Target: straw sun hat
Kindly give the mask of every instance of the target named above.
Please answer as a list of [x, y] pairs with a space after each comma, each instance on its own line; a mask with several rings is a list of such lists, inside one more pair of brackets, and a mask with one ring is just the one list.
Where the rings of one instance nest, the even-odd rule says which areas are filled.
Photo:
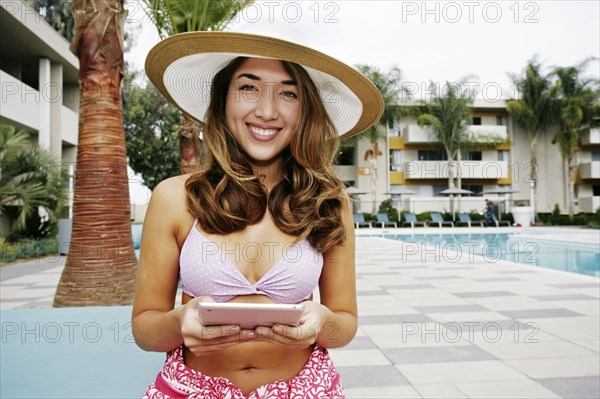
[[383, 111], [383, 100], [377, 89], [368, 79], [355, 69], [329, 56], [308, 47], [300, 34], [288, 25], [273, 23], [265, 24], [251, 23], [236, 32], [191, 32], [174, 35], [160, 42], [152, 48], [146, 59], [145, 70], [150, 80], [167, 99], [180, 109], [198, 121], [204, 121], [210, 98], [210, 88], [214, 76], [233, 59], [240, 56], [277, 59], [293, 62], [303, 66], [315, 84], [325, 107], [340, 136], [345, 138], [362, 132], [378, 121]]

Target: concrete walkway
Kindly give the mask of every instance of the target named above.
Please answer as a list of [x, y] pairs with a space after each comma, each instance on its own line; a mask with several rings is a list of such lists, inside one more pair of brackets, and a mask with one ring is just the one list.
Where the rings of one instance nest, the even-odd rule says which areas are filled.
[[[600, 398], [600, 300], [600, 287], [598, 278], [499, 261], [490, 264], [480, 257], [459, 259], [446, 257], [442, 254], [414, 253], [414, 247], [382, 237], [358, 237], [357, 242], [357, 283], [360, 318], [359, 334], [349, 346], [331, 351], [349, 398]], [[57, 310], [43, 309], [26, 311], [9, 309], [46, 308], [50, 306], [64, 261], [63, 257], [0, 268], [3, 333], [3, 350], [18, 345], [18, 341], [4, 340], [4, 324], [8, 317], [21, 318], [33, 312], [43, 312], [51, 317]], [[4, 369], [14, 361], [2, 355], [2, 399], [18, 383], [20, 392], [27, 392], [27, 386], [21, 384], [32, 375], [24, 375], [20, 381], [8, 381]], [[159, 357], [153, 355], [150, 369], [157, 372], [160, 367]], [[125, 323], [128, 309], [119, 312]], [[121, 364], [104, 365], [125, 370]], [[594, 242], [594, 237], [586, 235], [588, 242]], [[147, 382], [136, 381], [139, 387]]]

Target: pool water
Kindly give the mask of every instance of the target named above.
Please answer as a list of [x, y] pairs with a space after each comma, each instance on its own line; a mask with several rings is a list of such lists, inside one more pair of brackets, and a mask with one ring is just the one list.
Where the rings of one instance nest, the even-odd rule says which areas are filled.
[[415, 244], [415, 249], [435, 248], [451, 261], [456, 261], [458, 256], [463, 260], [475, 260], [474, 256], [482, 256], [486, 262], [496, 262], [501, 259], [527, 265], [547, 268], [570, 272], [597, 277], [600, 277], [600, 249], [597, 245], [532, 239], [531, 237], [520, 237], [516, 234], [507, 234], [481, 233], [475, 234], [401, 234], [383, 235], [387, 238]]

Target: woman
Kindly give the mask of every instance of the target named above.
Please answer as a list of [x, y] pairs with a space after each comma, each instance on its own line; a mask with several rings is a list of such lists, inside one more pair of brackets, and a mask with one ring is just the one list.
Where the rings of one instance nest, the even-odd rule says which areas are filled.
[[[382, 112], [382, 98], [367, 78], [339, 61], [297, 43], [288, 27], [277, 27], [279, 36], [287, 29], [287, 41], [272, 37], [274, 24], [269, 25], [270, 35], [255, 35], [260, 27], [252, 26], [254, 33], [196, 32], [169, 37], [151, 50], [145, 66], [149, 76], [159, 91], [183, 111], [206, 124], [203, 133], [209, 159], [199, 172], [164, 180], [153, 192], [143, 227], [137, 291], [132, 315], [136, 342], [145, 350], [168, 352], [166, 364], [144, 396], [152, 398], [208, 397], [215, 398], [343, 397], [341, 383], [325, 349], [347, 345], [355, 335], [357, 324], [354, 261], [354, 233], [351, 207], [332, 165], [341, 135], [353, 135], [376, 123]], [[306, 308], [298, 326], [259, 327], [244, 331], [237, 326], [202, 326], [195, 306], [201, 301], [273, 303], [302, 303]], [[174, 307], [179, 277], [183, 288], [182, 306]], [[318, 284], [320, 301], [314, 301], [312, 294]]]

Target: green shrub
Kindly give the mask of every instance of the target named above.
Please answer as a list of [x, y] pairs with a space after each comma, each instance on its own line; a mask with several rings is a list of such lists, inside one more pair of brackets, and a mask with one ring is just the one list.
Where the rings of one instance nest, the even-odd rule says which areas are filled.
[[50, 237], [36, 240], [28, 239], [23, 239], [13, 242], [8, 241], [4, 238], [0, 238], [0, 246], [1, 250], [0, 257], [0, 263], [9, 263], [18, 260], [34, 259], [43, 257], [49, 255], [58, 253], [58, 240], [54, 237]]
[[379, 209], [379, 213], [386, 213], [390, 221], [397, 222], [399, 219], [398, 210], [394, 207], [392, 199], [387, 199], [380, 204]]

